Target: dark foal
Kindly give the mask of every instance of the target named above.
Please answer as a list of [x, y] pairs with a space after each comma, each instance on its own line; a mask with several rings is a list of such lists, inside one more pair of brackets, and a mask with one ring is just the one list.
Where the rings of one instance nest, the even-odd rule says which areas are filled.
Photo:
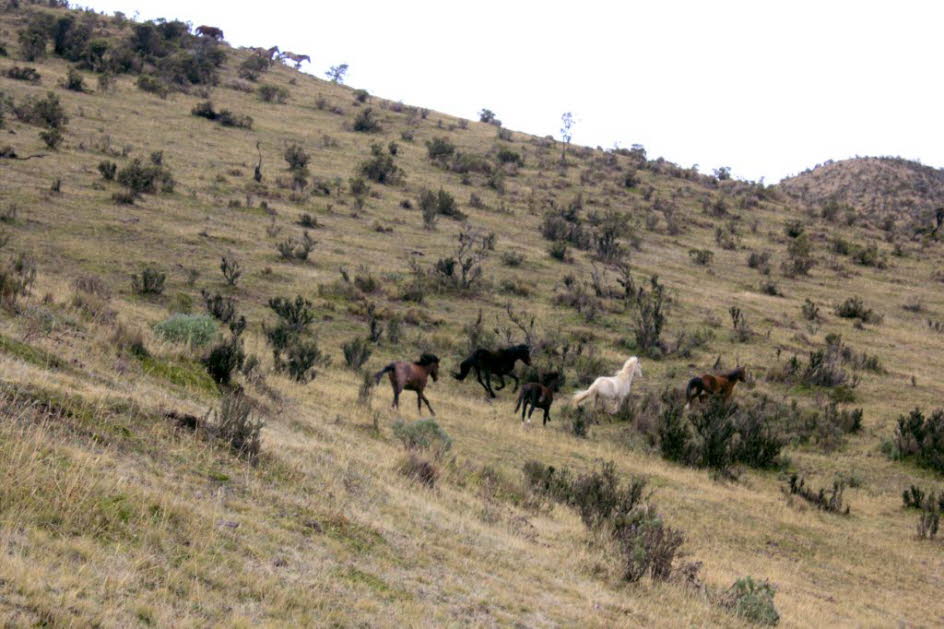
[[494, 389], [499, 390], [505, 387], [504, 375], [516, 381], [513, 392], [518, 389], [519, 379], [513, 372], [516, 361], [521, 360], [526, 366], [531, 364], [529, 345], [522, 344], [501, 349], [494, 352], [481, 348], [477, 349], [465, 360], [460, 363], [460, 369], [458, 373], [453, 374], [454, 378], [461, 381], [473, 370], [478, 381], [492, 398], [496, 397], [491, 385], [491, 375], [498, 377], [499, 384]]
[[738, 367], [730, 371], [715, 375], [705, 374], [692, 378], [686, 388], [686, 407], [695, 399], [702, 400], [712, 395], [720, 395], [725, 402], [732, 396], [734, 385], [738, 382], [745, 382], [747, 374], [744, 367]]
[[546, 425], [550, 418], [549, 411], [554, 399], [554, 394], [559, 388], [559, 374], [553, 373], [545, 376], [544, 384], [535, 382], [523, 384], [518, 396], [515, 413], [521, 408], [522, 423], [525, 421], [527, 411], [527, 422], [530, 423], [531, 416], [536, 408], [542, 409], [544, 414], [542, 425]]
[[423, 353], [418, 362], [396, 361], [389, 364], [374, 375], [375, 383], [379, 384], [382, 375], [388, 372], [394, 395], [392, 406], [399, 409], [399, 395], [404, 390], [414, 390], [417, 394], [418, 413], [422, 413], [422, 406], [424, 402], [432, 415], [436, 414], [423, 392], [429, 377], [435, 382], [438, 377], [439, 358], [432, 354]]

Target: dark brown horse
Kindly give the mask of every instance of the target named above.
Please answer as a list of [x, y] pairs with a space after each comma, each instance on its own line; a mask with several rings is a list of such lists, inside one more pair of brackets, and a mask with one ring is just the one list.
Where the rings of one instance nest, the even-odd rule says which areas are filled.
[[499, 383], [494, 390], [500, 390], [505, 387], [504, 375], [516, 381], [513, 392], [518, 389], [519, 379], [513, 372], [516, 361], [520, 360], [526, 365], [531, 365], [530, 348], [526, 343], [501, 349], [494, 352], [481, 348], [477, 349], [465, 360], [461, 362], [459, 372], [453, 374], [454, 378], [460, 381], [464, 380], [470, 371], [474, 372], [478, 381], [492, 399], [496, 397], [491, 385], [491, 376], [494, 375], [498, 379]]
[[722, 399], [726, 401], [731, 397], [734, 386], [737, 382], [744, 382], [747, 376], [745, 368], [739, 366], [732, 370], [717, 375], [705, 374], [692, 378], [686, 388], [686, 407], [690, 404], [693, 399], [702, 400], [712, 395], [720, 395]]
[[223, 40], [223, 31], [216, 27], [205, 25], [201, 25], [196, 28], [195, 31], [197, 35], [211, 38], [215, 40]]
[[558, 390], [560, 383], [560, 373], [551, 373], [544, 376], [543, 383], [535, 382], [527, 383], [521, 386], [515, 409], [515, 414], [521, 409], [522, 422], [525, 422], [525, 414], [527, 410], [527, 422], [530, 423], [530, 419], [536, 407], [542, 409], [544, 414], [542, 425], [546, 425], [550, 419], [549, 410], [554, 398], [554, 393]]
[[422, 403], [425, 403], [431, 414], [435, 414], [423, 392], [429, 376], [435, 382], [438, 377], [439, 358], [432, 354], [424, 353], [417, 362], [396, 361], [389, 364], [374, 375], [375, 383], [379, 384], [380, 380], [385, 373], [389, 373], [389, 378], [394, 392], [393, 408], [399, 408], [399, 395], [404, 390], [414, 390], [417, 394], [418, 412], [422, 413]]

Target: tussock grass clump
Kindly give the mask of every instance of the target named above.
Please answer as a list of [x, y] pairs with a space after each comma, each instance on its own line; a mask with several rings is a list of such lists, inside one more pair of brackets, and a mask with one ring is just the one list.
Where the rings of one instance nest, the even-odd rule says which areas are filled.
[[210, 425], [216, 437], [229, 445], [233, 452], [253, 463], [257, 462], [261, 449], [261, 432], [265, 424], [264, 419], [258, 416], [249, 398], [243, 392], [228, 392], [223, 396], [219, 409], [214, 412]]
[[439, 471], [433, 463], [422, 458], [414, 452], [410, 452], [408, 455], [401, 459], [397, 466], [397, 471], [402, 475], [430, 488], [434, 486], [439, 476]]
[[162, 339], [176, 343], [187, 343], [197, 346], [203, 346], [212, 341], [218, 331], [217, 322], [212, 318], [205, 315], [194, 315], [178, 313], [156, 324], [153, 329]]
[[780, 617], [774, 605], [775, 588], [766, 580], [762, 582], [755, 581], [752, 577], [748, 576], [737, 580], [721, 597], [720, 605], [729, 610], [735, 615], [753, 623], [773, 626], [779, 623]]

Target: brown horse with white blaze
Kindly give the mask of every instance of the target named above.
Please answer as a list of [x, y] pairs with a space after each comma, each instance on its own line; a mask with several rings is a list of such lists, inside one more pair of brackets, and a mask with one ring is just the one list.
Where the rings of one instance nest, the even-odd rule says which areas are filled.
[[432, 415], [436, 414], [423, 392], [429, 377], [435, 382], [438, 378], [439, 358], [432, 354], [424, 353], [417, 362], [397, 361], [390, 363], [381, 370], [374, 374], [375, 383], [379, 384], [383, 374], [388, 373], [394, 395], [392, 406], [399, 409], [399, 395], [404, 390], [411, 390], [417, 393], [417, 400], [418, 412], [422, 413], [422, 406], [424, 402]]
[[691, 378], [686, 388], [686, 408], [690, 405], [693, 399], [701, 400], [713, 395], [720, 395], [725, 402], [732, 396], [734, 385], [738, 382], [746, 381], [747, 374], [745, 367], [739, 366], [734, 369], [720, 374], [705, 374]]

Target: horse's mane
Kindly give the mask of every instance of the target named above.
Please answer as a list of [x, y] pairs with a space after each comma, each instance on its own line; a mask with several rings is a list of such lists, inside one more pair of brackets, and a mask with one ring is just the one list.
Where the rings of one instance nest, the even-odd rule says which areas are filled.
[[633, 356], [626, 360], [624, 364], [621, 368], [618, 373], [623, 373], [629, 371], [630, 368], [638, 362], [638, 356]]
[[739, 366], [731, 370], [722, 373], [721, 376], [727, 378], [732, 378], [736, 376], [743, 376], [745, 373], [745, 369], [743, 366]]
[[520, 344], [516, 345], [507, 347], [501, 350], [507, 353], [518, 353], [523, 352], [530, 353], [530, 346], [526, 344]]
[[423, 353], [420, 358], [415, 364], [421, 366], [426, 366], [435, 363], [440, 363], [439, 359], [436, 355], [429, 353]]

